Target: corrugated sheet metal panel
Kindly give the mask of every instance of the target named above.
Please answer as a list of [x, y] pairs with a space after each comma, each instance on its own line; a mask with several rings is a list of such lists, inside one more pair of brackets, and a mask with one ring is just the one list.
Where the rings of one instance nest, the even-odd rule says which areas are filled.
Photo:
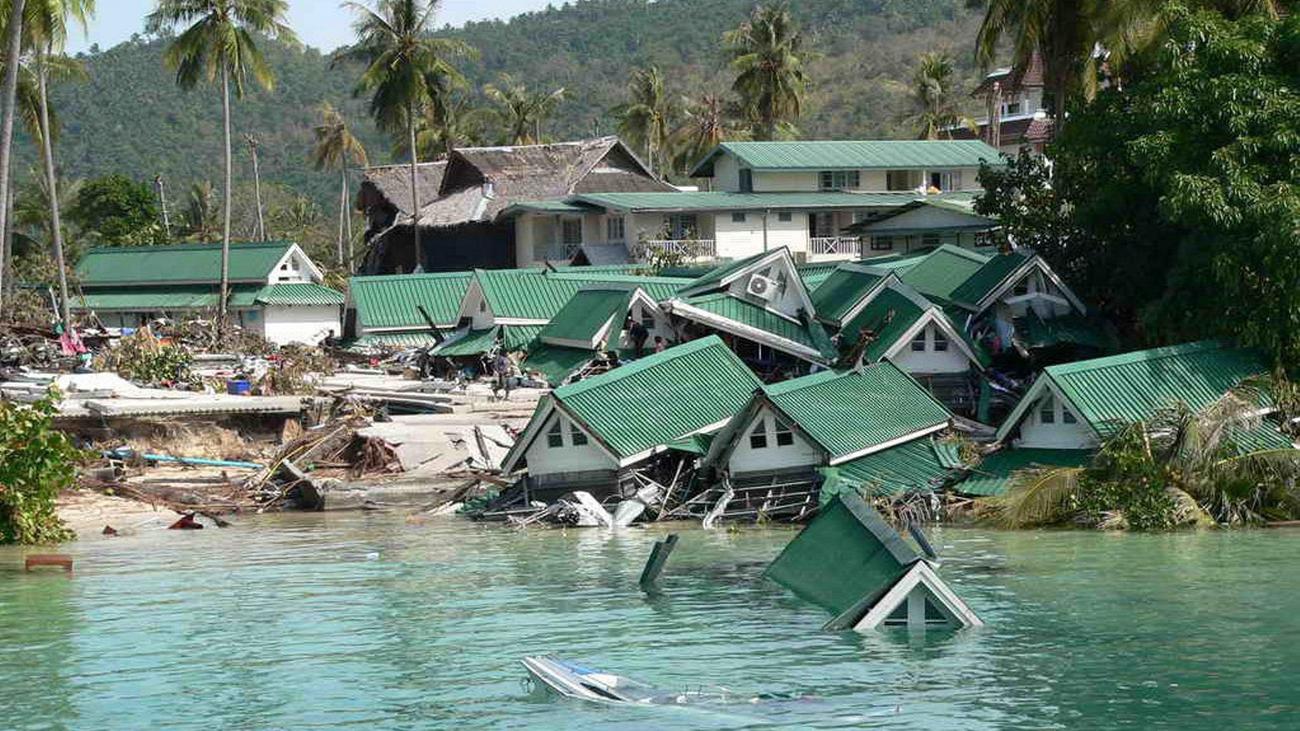
[[521, 365], [522, 369], [540, 372], [551, 387], [558, 387], [572, 374], [592, 360], [596, 354], [593, 350], [548, 345], [536, 342], [531, 345], [527, 357]]
[[1146, 419], [1160, 409], [1180, 400], [1193, 409], [1199, 409], [1213, 402], [1246, 379], [1269, 371], [1269, 363], [1256, 351], [1230, 347], [1220, 342], [1207, 341], [1178, 346], [1161, 348], [1049, 367], [1045, 372], [1091, 425], [1101, 433], [1107, 432], [1111, 424]]
[[591, 341], [602, 327], [613, 318], [617, 318], [616, 326], [621, 330], [622, 322], [628, 310], [633, 289], [583, 289], [575, 293], [568, 302], [541, 331], [541, 337], [577, 341]]
[[841, 341], [844, 347], [849, 348], [856, 344], [862, 331], [870, 330], [876, 338], [867, 346], [864, 358], [867, 362], [879, 361], [919, 318], [924, 314], [924, 310], [910, 298], [891, 286], [882, 291], [850, 321], [844, 324], [841, 330]]
[[875, 208], [886, 209], [904, 205], [916, 199], [918, 194], [913, 192], [858, 193], [838, 192], [744, 193], [715, 191], [697, 192], [604, 193], [580, 195], [575, 200], [608, 209], [634, 211], [754, 211], [789, 209], [852, 209]]
[[613, 450], [623, 458], [669, 442], [734, 416], [747, 402], [760, 383], [752, 373], [717, 336], [709, 336], [644, 358], [604, 374], [556, 389], [552, 396], [582, 421]]
[[366, 335], [356, 339], [347, 345], [347, 350], [362, 352], [372, 349], [388, 349], [401, 350], [434, 346], [435, 338], [429, 332], [410, 332], [402, 333], [396, 332], [394, 333], [378, 333]]
[[725, 293], [687, 298], [684, 302], [690, 305], [713, 314], [811, 348], [828, 358], [833, 358], [837, 353], [822, 323], [814, 321], [805, 326], [780, 316], [760, 306], [744, 301]]
[[849, 490], [870, 495], [884, 496], [912, 492], [926, 492], [939, 489], [952, 479], [955, 471], [940, 459], [933, 439], [925, 437], [824, 470], [827, 475], [829, 485], [824, 485], [821, 497], [823, 504], [840, 491]]
[[972, 251], [944, 244], [922, 259], [904, 273], [900, 274], [903, 281], [928, 297], [950, 300], [954, 291], [983, 267], [990, 257]]
[[721, 281], [766, 257], [772, 252], [762, 252], [751, 256], [736, 260], [721, 263], [692, 280], [685, 290], [693, 292], [700, 292], [715, 288], [721, 285]]
[[979, 464], [971, 468], [968, 476], [954, 486], [954, 490], [964, 494], [980, 496], [1002, 495], [1011, 483], [1016, 473], [1023, 470], [1041, 467], [1078, 467], [1087, 464], [1093, 453], [1087, 450], [1019, 448], [1006, 448], [982, 458]]
[[840, 319], [880, 282], [884, 274], [867, 273], [857, 269], [837, 268], [814, 290], [809, 294], [819, 317], [838, 323]]
[[1030, 255], [1020, 252], [1008, 252], [992, 257], [973, 274], [952, 291], [950, 299], [957, 302], [974, 306], [980, 302], [1030, 259]]
[[452, 326], [458, 322], [460, 305], [473, 274], [469, 272], [353, 277], [349, 283], [352, 300], [356, 307], [359, 324], [365, 328], [419, 327], [426, 324], [415, 305], [423, 305], [438, 326]]
[[[172, 285], [155, 287], [123, 287], [97, 288], [83, 287], [82, 296], [72, 298], [71, 307], [78, 310], [160, 312], [217, 308], [219, 301], [219, 292], [216, 287], [205, 285]], [[231, 288], [229, 304], [234, 307], [253, 307], [261, 290], [261, 286], [236, 285]]]
[[[134, 284], [158, 284], [170, 282], [220, 282], [221, 246], [217, 244], [186, 244], [168, 246], [95, 248], [85, 253], [77, 267], [77, 277], [84, 286]], [[266, 281], [273, 267], [293, 245], [289, 242], [261, 242], [257, 243], [231, 243], [229, 269], [230, 280], [235, 282]]]
[[1075, 314], [1044, 320], [1031, 310], [1026, 316], [1015, 320], [1015, 338], [1020, 344], [1029, 349], [1046, 348], [1063, 344], [1067, 344], [1089, 348], [1102, 352], [1114, 352], [1118, 346], [1118, 338], [1108, 324], [1101, 320]]
[[259, 303], [270, 305], [302, 306], [319, 305], [342, 305], [345, 298], [342, 292], [314, 283], [281, 283], [266, 286], [260, 291], [256, 298]]
[[655, 300], [670, 298], [679, 288], [688, 284], [690, 280], [595, 272], [591, 274], [580, 273], [579, 269], [571, 269], [561, 273], [550, 273], [543, 270], [479, 270], [475, 275], [483, 289], [493, 313], [498, 318], [543, 320], [548, 321], [556, 315], [576, 292], [588, 285], [606, 283], [626, 283], [639, 285]]
[[859, 371], [825, 372], [803, 377], [766, 387], [768, 397], [784, 412], [790, 416], [801, 430], [827, 450], [834, 459], [880, 445], [916, 432], [948, 423], [951, 415], [927, 391], [891, 363], [884, 362]]
[[470, 330], [455, 339], [446, 341], [431, 352], [435, 355], [449, 357], [465, 357], [478, 355], [489, 352], [495, 347], [499, 327], [493, 327], [480, 330]]
[[868, 141], [793, 141], [725, 142], [720, 147], [740, 158], [749, 167], [762, 170], [883, 169], [978, 167], [982, 161], [997, 165], [1001, 158], [997, 150], [979, 140], [872, 140]]

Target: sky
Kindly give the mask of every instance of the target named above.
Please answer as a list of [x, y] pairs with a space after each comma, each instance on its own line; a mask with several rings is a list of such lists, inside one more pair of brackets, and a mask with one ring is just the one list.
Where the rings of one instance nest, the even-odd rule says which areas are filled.
[[[105, 49], [129, 39], [133, 34], [142, 32], [145, 17], [153, 8], [156, 0], [98, 0], [96, 17], [91, 21], [88, 36], [77, 30], [69, 34], [68, 49], [71, 53], [85, 51], [94, 43]], [[341, 8], [339, 0], [290, 0], [289, 22], [305, 44], [326, 51], [332, 50], [352, 39], [351, 27], [354, 17], [351, 11]], [[468, 21], [495, 18], [508, 18], [521, 13], [545, 8], [552, 0], [442, 0], [436, 24], [439, 28], [445, 24], [460, 25]]]

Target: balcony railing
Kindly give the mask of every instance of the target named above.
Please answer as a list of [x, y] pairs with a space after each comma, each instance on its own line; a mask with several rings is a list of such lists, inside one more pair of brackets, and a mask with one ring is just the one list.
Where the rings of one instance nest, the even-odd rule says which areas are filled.
[[711, 239], [665, 239], [661, 240], [643, 240], [632, 245], [632, 253], [635, 258], [644, 261], [652, 257], [666, 255], [683, 258], [684, 260], [707, 259], [716, 257], [716, 241]]
[[811, 237], [810, 242], [810, 255], [815, 256], [843, 256], [856, 258], [861, 254], [862, 241], [860, 237], [834, 236], [830, 237]]
[[545, 259], [548, 261], [554, 261], [569, 260], [576, 256], [582, 245], [581, 243], [571, 243], [551, 242], [545, 246]]

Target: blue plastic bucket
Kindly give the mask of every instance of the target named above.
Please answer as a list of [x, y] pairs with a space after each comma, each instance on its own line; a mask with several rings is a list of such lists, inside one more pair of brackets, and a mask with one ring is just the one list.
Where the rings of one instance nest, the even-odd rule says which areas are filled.
[[244, 380], [231, 380], [227, 382], [227, 390], [229, 395], [248, 395], [251, 391], [251, 382]]

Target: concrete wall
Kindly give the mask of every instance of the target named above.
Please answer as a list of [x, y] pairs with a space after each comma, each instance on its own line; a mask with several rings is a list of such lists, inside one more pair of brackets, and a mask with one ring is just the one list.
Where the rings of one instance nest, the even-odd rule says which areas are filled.
[[336, 337], [342, 334], [342, 328], [338, 306], [269, 306], [263, 308], [261, 314], [263, 335], [268, 340], [279, 345], [294, 343], [317, 345], [332, 332]]
[[308, 259], [300, 250], [294, 250], [291, 256], [270, 272], [267, 280], [269, 284], [284, 283], [298, 283], [314, 281]]
[[[1035, 448], [1084, 449], [1097, 446], [1098, 442], [1090, 427], [1079, 420], [1072, 424], [1066, 423], [1067, 411], [1062, 401], [1058, 399], [1050, 392], [1036, 402], [1020, 425], [1020, 439], [1016, 441], [1017, 446]], [[1051, 423], [1044, 423], [1043, 412], [1048, 410], [1053, 414]]]
[[923, 332], [925, 339], [925, 351], [913, 351], [911, 342], [904, 342], [901, 347], [889, 356], [889, 360], [905, 372], [919, 374], [943, 374], [967, 372], [971, 366], [970, 361], [949, 337], [946, 350], [942, 351], [936, 349], [936, 335], [941, 334], [933, 323], [926, 325]]
[[[777, 444], [775, 416], [765, 407], [742, 430], [728, 464], [732, 475], [804, 467], [821, 466], [824, 462], [822, 452], [796, 432], [792, 433], [793, 444], [782, 446]], [[760, 422], [763, 426], [767, 439], [766, 447], [758, 449], [751, 448], [750, 437]]]
[[810, 192], [819, 190], [819, 171], [754, 171], [753, 176], [754, 192]]
[[[593, 439], [589, 439], [587, 445], [573, 445], [575, 425], [557, 411], [549, 417], [539, 435], [526, 452], [526, 458], [530, 476], [539, 476], [559, 473], [617, 469], [617, 463], [598, 447]], [[561, 425], [562, 447], [549, 447], [547, 435], [558, 421]]]

